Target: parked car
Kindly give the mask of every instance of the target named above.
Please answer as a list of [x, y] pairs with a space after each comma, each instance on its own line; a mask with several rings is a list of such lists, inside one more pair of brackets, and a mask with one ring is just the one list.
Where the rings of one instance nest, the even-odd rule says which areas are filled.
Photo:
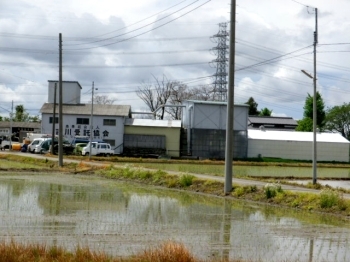
[[41, 148], [38, 148], [40, 144], [46, 140], [48, 139], [46, 138], [34, 138], [32, 142], [28, 145], [28, 149], [27, 147], [28, 152], [33, 153], [39, 153], [41, 152]]
[[[36, 149], [36, 153], [45, 153], [49, 152], [52, 141], [52, 140], [53, 139], [49, 138], [47, 139], [46, 139], [40, 143], [39, 144]], [[72, 154], [74, 147], [72, 147], [68, 140], [63, 140], [63, 153], [66, 154]], [[54, 154], [57, 154], [58, 152], [58, 141], [57, 137], [54, 141]]]
[[[114, 151], [109, 143], [105, 143], [93, 142], [91, 144], [91, 155], [94, 156], [101, 155], [105, 156], [109, 156], [114, 155]], [[90, 155], [90, 143], [88, 143], [82, 150], [82, 154], [83, 156], [88, 155], [86, 156]]]
[[82, 149], [87, 146], [88, 143], [76, 143], [73, 152], [75, 155], [81, 155], [82, 153]]
[[[78, 144], [82, 143], [86, 143], [86, 144], [90, 142], [90, 137], [88, 136], [75, 136], [72, 141], [71, 144], [71, 145], [75, 147]], [[99, 139], [92, 139], [92, 142], [104, 142], [103, 140]]]

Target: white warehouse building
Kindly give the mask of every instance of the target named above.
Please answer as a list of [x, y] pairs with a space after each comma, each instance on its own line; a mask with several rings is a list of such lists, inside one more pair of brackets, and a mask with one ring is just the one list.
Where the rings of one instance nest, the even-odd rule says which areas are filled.
[[[63, 135], [65, 139], [71, 142], [75, 136], [85, 136], [90, 137], [90, 131], [92, 131], [92, 138], [102, 140], [111, 144], [117, 154], [122, 152], [123, 139], [124, 133], [124, 123], [126, 119], [131, 117], [131, 105], [95, 104], [92, 111], [92, 104], [80, 104], [81, 92], [81, 87], [79, 83], [75, 81], [63, 81], [62, 90], [62, 101], [63, 99], [62, 111]], [[58, 135], [59, 129], [59, 118], [58, 111], [59, 113], [58, 99], [58, 81], [51, 81], [50, 79], [48, 89], [48, 103], [44, 103], [41, 109], [42, 116], [41, 127], [41, 132], [47, 134], [52, 134], [53, 125], [55, 122], [55, 134]], [[54, 103], [54, 91], [55, 83], [57, 87], [56, 94], [56, 103]], [[55, 106], [55, 117], [53, 116], [54, 108]]]
[[[248, 158], [265, 157], [299, 160], [313, 160], [313, 132], [278, 131], [264, 130], [263, 128], [259, 130], [248, 130]], [[316, 133], [317, 149], [317, 161], [326, 161], [349, 162], [349, 146], [350, 142], [339, 133]]]

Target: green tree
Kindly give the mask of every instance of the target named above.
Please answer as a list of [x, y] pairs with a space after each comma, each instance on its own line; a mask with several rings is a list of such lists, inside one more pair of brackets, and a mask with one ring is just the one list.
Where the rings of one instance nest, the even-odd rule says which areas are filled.
[[29, 122], [41, 122], [41, 120], [39, 116], [40, 115], [35, 115], [37, 116], [29, 116]]
[[257, 108], [258, 108], [258, 104], [255, 101], [253, 97], [250, 97], [246, 103], [245, 104], [249, 105], [249, 110], [248, 114], [253, 116], [254, 115], [259, 115], [260, 112], [259, 112]]
[[325, 129], [331, 131], [335, 131], [341, 133], [345, 138], [350, 139], [350, 103], [344, 103], [343, 105], [339, 106], [335, 106], [331, 108], [328, 109], [326, 113], [325, 124]]
[[[324, 126], [324, 122], [326, 114], [325, 111], [325, 107], [323, 99], [320, 93], [318, 91], [316, 94], [316, 105], [317, 125], [320, 129], [321, 128]], [[312, 97], [309, 93], [308, 95], [305, 102], [304, 109], [304, 117], [307, 117], [313, 119], [313, 95]]]
[[271, 116], [272, 112], [272, 110], [269, 110], [269, 109], [265, 107], [266, 108], [264, 108], [260, 111], [259, 116]]
[[17, 105], [15, 108], [15, 114], [13, 120], [15, 122], [25, 122], [29, 121], [29, 113], [27, 113], [23, 105]]
[[[303, 106], [304, 112], [304, 117], [303, 119], [298, 121], [298, 127], [295, 129], [298, 131], [307, 131], [309, 132], [313, 130], [313, 123], [312, 125], [313, 117], [313, 97], [309, 93], [306, 99], [304, 107]], [[325, 119], [326, 115], [324, 107], [325, 107], [323, 99], [320, 93], [318, 91], [316, 94], [316, 114], [317, 120], [316, 124], [319, 129], [322, 130], [324, 126], [325, 122]], [[310, 119], [311, 121], [311, 128], [310, 125]]]
[[307, 118], [300, 119], [302, 120], [297, 121], [298, 125], [296, 129], [296, 131], [300, 131], [309, 132], [313, 131], [313, 122], [311, 118], [305, 117]]

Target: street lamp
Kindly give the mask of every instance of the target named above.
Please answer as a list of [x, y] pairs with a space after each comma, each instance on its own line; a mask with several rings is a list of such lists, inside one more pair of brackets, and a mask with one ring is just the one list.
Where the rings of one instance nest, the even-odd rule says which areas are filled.
[[313, 76], [309, 73], [304, 70], [301, 70], [302, 74], [303, 73], [310, 78], [313, 79], [313, 123], [313, 167], [313, 184], [315, 185], [317, 182], [317, 148], [316, 131], [317, 121], [317, 117], [316, 110], [317, 112], [316, 101], [316, 80], [317, 80], [315, 76]]

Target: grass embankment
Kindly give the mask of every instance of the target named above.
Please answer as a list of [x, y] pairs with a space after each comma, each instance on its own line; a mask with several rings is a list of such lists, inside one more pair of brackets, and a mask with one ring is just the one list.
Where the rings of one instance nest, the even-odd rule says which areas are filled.
[[[28, 262], [32, 261], [49, 262], [127, 262], [203, 262], [205, 261], [197, 259], [181, 244], [171, 242], [167, 242], [157, 247], [148, 249], [127, 258], [114, 258], [103, 253], [90, 251], [88, 248], [78, 248], [73, 252], [69, 252], [59, 247], [48, 247], [41, 245], [23, 245], [12, 242], [10, 243], [0, 243], [0, 262]], [[209, 259], [204, 262], [227, 262], [228, 260]], [[231, 262], [239, 262], [242, 260], [231, 260]]]
[[[15, 162], [14, 170], [27, 170], [26, 166], [31, 166], [30, 171], [34, 167], [40, 170], [45, 170], [50, 169], [50, 171], [56, 170], [61, 172], [80, 173], [87, 173], [96, 175], [110, 179], [119, 179], [131, 181], [149, 185], [161, 186], [167, 188], [197, 192], [219, 196], [224, 196], [223, 190], [224, 186], [223, 182], [210, 180], [199, 179], [192, 175], [185, 173], [178, 175], [171, 175], [161, 170], [155, 171], [141, 168], [121, 167], [117, 167], [109, 163], [101, 166], [94, 166], [85, 162], [65, 164], [62, 168], [58, 167], [57, 163], [46, 159], [37, 159], [29, 157], [20, 157], [12, 155], [0, 155], [0, 160], [7, 161], [1, 166], [7, 165], [11, 162]], [[225, 196], [239, 199], [253, 201], [303, 210], [321, 212], [340, 215], [346, 218], [350, 218], [350, 200], [344, 199], [342, 191], [319, 185], [307, 185], [312, 188], [320, 189], [320, 194], [288, 191], [284, 191], [279, 184], [274, 182], [274, 180], [269, 180], [267, 185], [263, 188], [254, 185], [250, 186], [245, 186], [234, 184], [232, 192]], [[200, 166], [209, 161], [204, 161], [196, 164]], [[93, 158], [96, 160], [106, 160], [106, 158]], [[149, 162], [142, 159], [138, 161]]]

